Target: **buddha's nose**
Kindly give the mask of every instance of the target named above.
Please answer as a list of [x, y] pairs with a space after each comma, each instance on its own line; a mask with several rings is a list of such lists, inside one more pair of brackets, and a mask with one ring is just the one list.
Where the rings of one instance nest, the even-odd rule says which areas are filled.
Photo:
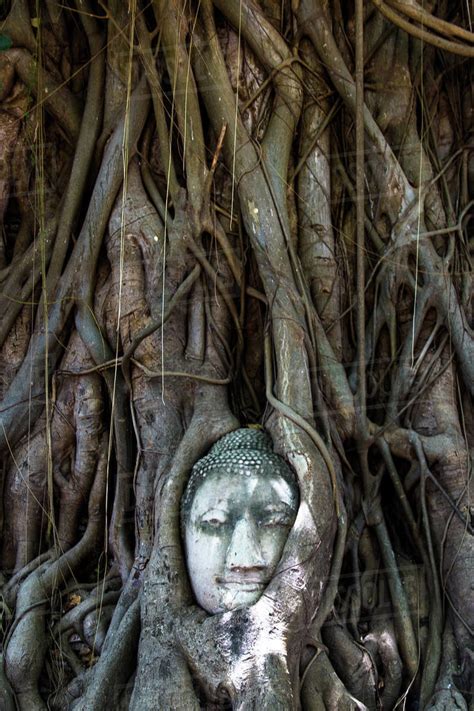
[[243, 570], [260, 570], [265, 568], [266, 566], [262, 551], [259, 542], [257, 525], [254, 522], [243, 516], [237, 523], [234, 529], [230, 543], [227, 551], [226, 560], [226, 567], [230, 570], [234, 571]]

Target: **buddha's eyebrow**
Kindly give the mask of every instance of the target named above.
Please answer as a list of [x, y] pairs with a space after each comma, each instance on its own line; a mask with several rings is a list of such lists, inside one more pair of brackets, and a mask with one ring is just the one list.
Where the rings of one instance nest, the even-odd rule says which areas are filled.
[[289, 484], [285, 481], [279, 480], [281, 481], [273, 481], [270, 485], [273, 490], [277, 495], [281, 502], [290, 507], [293, 502], [294, 498]]
[[207, 509], [199, 515], [199, 519], [213, 512], [217, 512], [225, 514], [229, 513], [228, 509], [226, 506], [214, 505], [216, 506], [212, 506], [208, 509]]

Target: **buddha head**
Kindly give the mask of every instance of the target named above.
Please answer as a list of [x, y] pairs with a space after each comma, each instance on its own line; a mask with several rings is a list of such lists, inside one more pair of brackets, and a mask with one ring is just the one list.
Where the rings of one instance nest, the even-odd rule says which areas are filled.
[[295, 520], [299, 498], [299, 491], [293, 472], [279, 455], [273, 452], [271, 439], [264, 431], [249, 428], [237, 430], [221, 438], [193, 468], [182, 502], [182, 527], [188, 573], [196, 600], [203, 609], [212, 614], [249, 606], [257, 602], [274, 573], [280, 559], [289, 531]]

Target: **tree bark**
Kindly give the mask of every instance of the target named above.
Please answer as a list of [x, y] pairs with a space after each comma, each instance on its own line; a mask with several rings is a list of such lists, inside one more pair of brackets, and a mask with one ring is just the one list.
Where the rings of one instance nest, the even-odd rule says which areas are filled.
[[[36, 3], [4, 3], [0, 36], [0, 447], [2, 454], [1, 568], [3, 637], [0, 694], [5, 709], [300, 709], [304, 711], [393, 708], [471, 708], [474, 679], [474, 536], [472, 476], [474, 361], [471, 216], [474, 167], [471, 57], [474, 39], [465, 3], [373, 2], [238, 0], [96, 2], [92, 0]], [[187, 572], [180, 518], [181, 500], [193, 466], [222, 436], [242, 426], [263, 427], [296, 477], [300, 505], [274, 576], [255, 605], [210, 616], [196, 604]]]

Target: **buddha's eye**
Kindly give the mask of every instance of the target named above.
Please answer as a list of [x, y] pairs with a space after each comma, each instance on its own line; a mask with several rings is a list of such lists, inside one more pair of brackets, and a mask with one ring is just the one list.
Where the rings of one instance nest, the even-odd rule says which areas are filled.
[[214, 512], [210, 512], [206, 514], [201, 518], [200, 523], [201, 528], [205, 531], [210, 531], [217, 530], [225, 526], [228, 520], [225, 512], [218, 511]]
[[290, 526], [291, 521], [287, 514], [282, 512], [283, 513], [279, 513], [271, 514], [262, 519], [260, 523], [263, 527], [268, 528], [278, 528], [280, 527], [285, 528]]
[[216, 518], [210, 518], [212, 519], [205, 520], [203, 523], [208, 526], [215, 528], [216, 528], [224, 524], [224, 522]]

